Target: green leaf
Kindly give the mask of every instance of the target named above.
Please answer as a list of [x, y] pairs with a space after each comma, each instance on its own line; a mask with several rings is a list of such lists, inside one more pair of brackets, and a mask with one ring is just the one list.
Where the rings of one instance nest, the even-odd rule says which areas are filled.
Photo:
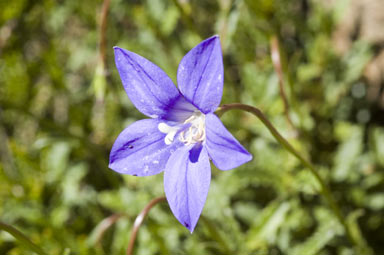
[[263, 209], [260, 215], [255, 216], [255, 220], [247, 234], [247, 238], [246, 242], [247, 248], [252, 250], [257, 249], [260, 245], [260, 243], [266, 242], [271, 244], [275, 242], [277, 237], [279, 228], [284, 222], [286, 216], [290, 208], [290, 204], [287, 202], [281, 202], [280, 200], [276, 200], [272, 202], [267, 206]]

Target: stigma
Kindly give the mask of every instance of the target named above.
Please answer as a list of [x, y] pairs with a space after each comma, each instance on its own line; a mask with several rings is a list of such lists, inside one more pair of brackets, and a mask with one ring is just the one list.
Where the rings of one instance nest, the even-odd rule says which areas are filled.
[[166, 134], [164, 141], [166, 145], [172, 144], [175, 138], [182, 142], [186, 145], [189, 145], [199, 143], [205, 141], [206, 137], [205, 126], [205, 115], [199, 111], [195, 111], [192, 115], [183, 122], [178, 125], [170, 126], [165, 123], [159, 123], [158, 126], [159, 131]]

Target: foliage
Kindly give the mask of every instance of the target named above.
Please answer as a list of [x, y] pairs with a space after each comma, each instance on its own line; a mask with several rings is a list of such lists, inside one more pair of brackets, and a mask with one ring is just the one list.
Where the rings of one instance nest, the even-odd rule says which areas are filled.
[[[343, 11], [343, 7], [329, 8], [317, 0], [233, 0], [202, 1], [160, 0], [134, 1], [111, 0], [107, 18], [106, 35], [106, 63], [102, 62], [99, 49], [102, 1], [58, 1], [46, 0], [36, 1], [14, 0], [0, 3], [0, 220], [18, 229], [49, 254], [124, 254], [135, 217], [149, 201], [164, 194], [162, 175], [143, 178], [120, 175], [108, 169], [108, 156], [113, 142], [121, 130], [134, 121], [143, 117], [128, 100], [114, 65], [112, 46], [117, 45], [142, 55], [160, 66], [175, 82], [177, 66], [183, 55], [201, 40], [215, 34], [220, 34], [224, 53], [225, 81], [223, 103], [241, 102], [259, 107], [283, 135], [303, 154], [313, 162], [330, 187], [355, 235], [363, 237], [377, 255], [384, 251], [384, 192], [384, 133], [383, 110], [365, 98], [367, 85], [362, 77], [363, 70], [374, 54], [370, 45], [358, 39], [344, 56], [333, 51], [332, 33]], [[134, 254], [325, 254], [358, 254], [350, 244], [336, 218], [320, 194], [318, 184], [305, 167], [279, 144], [257, 118], [246, 113], [232, 111], [221, 118], [229, 129], [254, 156], [253, 161], [234, 170], [220, 173], [215, 168], [203, 216], [192, 235], [176, 221], [166, 203], [154, 206], [139, 232]], [[279, 90], [278, 78], [271, 61], [269, 41], [272, 35], [279, 36], [285, 82], [294, 129], [287, 123]], [[4, 230], [0, 235], [0, 254], [32, 254]], [[100, 221], [115, 213], [124, 214], [100, 237]]]

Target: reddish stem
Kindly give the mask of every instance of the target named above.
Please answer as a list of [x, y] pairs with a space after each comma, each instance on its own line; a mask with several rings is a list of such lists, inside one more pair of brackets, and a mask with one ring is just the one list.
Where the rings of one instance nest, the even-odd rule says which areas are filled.
[[96, 243], [100, 245], [101, 242], [105, 232], [124, 215], [123, 214], [115, 213], [117, 214], [113, 214], [104, 219], [99, 223], [100, 229], [98, 236], [96, 238]]
[[148, 214], [152, 207], [161, 202], [166, 200], [166, 198], [164, 197], [158, 197], [160, 198], [156, 198], [149, 202], [136, 218], [134, 223], [131, 235], [126, 254], [128, 255], [132, 255], [134, 247], [137, 234], [147, 214]]
[[104, 70], [105, 72], [106, 68], [106, 43], [107, 45], [106, 39], [106, 35], [107, 21], [108, 11], [110, 3], [110, 0], [104, 0], [101, 13], [100, 22], [100, 32], [99, 51], [100, 57], [103, 64]]
[[294, 129], [295, 129], [292, 121], [289, 115], [289, 105], [285, 90], [285, 85], [283, 76], [283, 72], [281, 62], [281, 58], [280, 53], [279, 44], [278, 40], [276, 36], [273, 36], [270, 41], [271, 52], [271, 56], [273, 64], [275, 71], [277, 74], [279, 82], [280, 95], [283, 101], [284, 105], [284, 112], [287, 120], [290, 126]]

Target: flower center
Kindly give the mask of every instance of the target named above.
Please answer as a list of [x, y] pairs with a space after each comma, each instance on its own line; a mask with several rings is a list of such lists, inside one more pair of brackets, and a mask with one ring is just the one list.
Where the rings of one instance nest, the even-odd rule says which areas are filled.
[[[182, 125], [170, 126], [165, 123], [159, 123], [158, 128], [160, 132], [167, 134], [164, 139], [165, 143], [168, 145], [172, 143], [176, 135], [179, 133], [178, 139], [186, 145], [194, 144], [199, 142], [203, 142], [206, 136], [205, 131], [205, 115], [199, 111], [195, 111], [189, 118], [184, 121]], [[187, 124], [188, 126], [187, 128], [183, 129]], [[180, 132], [178, 131], [183, 130]]]
[[185, 144], [188, 145], [193, 144], [204, 141], [206, 136], [205, 131], [205, 115], [200, 112], [196, 112], [183, 123], [186, 124], [190, 123], [191, 125], [189, 128], [181, 132], [179, 136], [179, 140]]

